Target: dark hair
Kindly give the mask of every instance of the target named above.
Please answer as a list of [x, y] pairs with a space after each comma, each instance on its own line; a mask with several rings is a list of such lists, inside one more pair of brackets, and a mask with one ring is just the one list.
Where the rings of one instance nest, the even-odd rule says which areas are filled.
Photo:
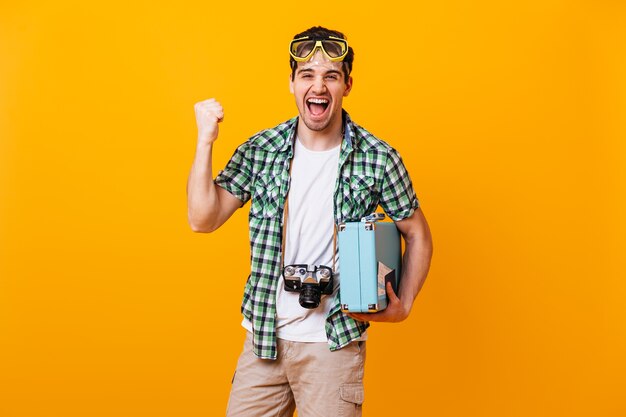
[[[325, 28], [320, 26], [316, 26], [310, 28], [303, 32], [296, 34], [293, 39], [296, 39], [307, 36], [314, 37], [323, 37], [332, 36], [347, 40], [347, 37], [343, 33]], [[345, 82], [347, 82], [352, 69], [354, 57], [354, 50], [349, 45], [347, 54], [342, 62], [342, 67], [345, 78]], [[291, 75], [291, 79], [294, 80], [296, 68], [297, 68], [297, 63], [290, 55], [290, 66], [292, 71]]]

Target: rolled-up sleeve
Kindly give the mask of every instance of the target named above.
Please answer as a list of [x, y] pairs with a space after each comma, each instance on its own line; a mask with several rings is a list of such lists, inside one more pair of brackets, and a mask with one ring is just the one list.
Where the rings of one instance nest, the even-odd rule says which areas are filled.
[[392, 220], [397, 221], [410, 217], [419, 206], [419, 202], [417, 198], [408, 172], [398, 152], [392, 149], [388, 152], [385, 168], [385, 173], [382, 185], [380, 204], [385, 212]]
[[252, 174], [251, 163], [248, 153], [250, 144], [246, 142], [237, 148], [229, 161], [226, 165], [224, 169], [219, 172], [214, 181], [218, 185], [223, 188], [237, 198], [242, 201], [242, 205], [246, 203], [251, 197], [251, 190], [250, 192]]

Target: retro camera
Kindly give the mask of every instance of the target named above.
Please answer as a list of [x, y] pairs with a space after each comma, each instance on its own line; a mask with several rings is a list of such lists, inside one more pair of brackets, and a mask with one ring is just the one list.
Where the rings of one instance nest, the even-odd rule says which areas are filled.
[[302, 307], [309, 309], [313, 309], [319, 306], [322, 294], [331, 294], [333, 290], [333, 273], [331, 268], [324, 266], [316, 266], [304, 264], [289, 265], [284, 267], [283, 274], [285, 290], [291, 292], [300, 292], [299, 302]]

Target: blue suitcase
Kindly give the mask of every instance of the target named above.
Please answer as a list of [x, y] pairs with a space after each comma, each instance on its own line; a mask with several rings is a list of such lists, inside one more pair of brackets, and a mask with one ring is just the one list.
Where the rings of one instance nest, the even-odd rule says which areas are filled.
[[338, 228], [338, 236], [340, 275], [340, 300], [342, 312], [375, 312], [383, 310], [387, 307], [388, 301], [385, 288], [386, 282], [391, 281], [396, 294], [401, 273], [402, 259], [400, 234], [393, 222], [376, 222], [384, 217], [384, 214], [376, 213], [357, 222], [349, 222], [340, 224]]

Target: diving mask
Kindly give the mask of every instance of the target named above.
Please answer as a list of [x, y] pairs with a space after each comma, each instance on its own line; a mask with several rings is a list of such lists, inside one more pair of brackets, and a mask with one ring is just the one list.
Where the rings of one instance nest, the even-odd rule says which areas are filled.
[[337, 62], [342, 61], [348, 53], [348, 45], [347, 40], [340, 38], [331, 36], [325, 37], [313, 37], [308, 36], [292, 40], [290, 44], [290, 54], [293, 59], [298, 62], [305, 62], [311, 58], [317, 49], [321, 50], [328, 59], [333, 62]]

